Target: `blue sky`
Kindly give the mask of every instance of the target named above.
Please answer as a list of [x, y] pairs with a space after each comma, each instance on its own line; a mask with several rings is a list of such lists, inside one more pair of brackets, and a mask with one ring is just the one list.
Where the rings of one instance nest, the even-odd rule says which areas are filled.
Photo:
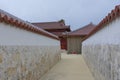
[[94, 22], [92, 23], [97, 24], [117, 5], [120, 4], [120, 0], [0, 0], [0, 9], [4, 10], [26, 21], [33, 22], [44, 22], [57, 21], [61, 19], [64, 19], [66, 22], [66, 24], [71, 26], [72, 30], [79, 28], [91, 22]]

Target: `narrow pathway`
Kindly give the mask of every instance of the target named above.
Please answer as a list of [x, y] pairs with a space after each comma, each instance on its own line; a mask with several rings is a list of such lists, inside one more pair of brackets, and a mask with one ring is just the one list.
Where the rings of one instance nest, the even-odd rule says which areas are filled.
[[90, 72], [87, 66], [84, 61], [82, 56], [80, 55], [76, 55], [74, 54], [68, 55], [64, 53], [62, 53], [62, 57], [61, 61], [56, 64], [50, 71], [43, 76], [40, 80], [94, 80], [91, 73]]

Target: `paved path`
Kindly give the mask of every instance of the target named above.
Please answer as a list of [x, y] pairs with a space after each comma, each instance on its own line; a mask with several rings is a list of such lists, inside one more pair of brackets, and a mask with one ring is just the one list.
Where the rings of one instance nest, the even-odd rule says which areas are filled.
[[87, 66], [84, 61], [82, 56], [81, 55], [77, 55], [71, 54], [73, 55], [62, 54], [62, 58], [60, 62], [59, 62], [47, 73], [39, 80], [94, 80], [91, 73], [90, 72]]

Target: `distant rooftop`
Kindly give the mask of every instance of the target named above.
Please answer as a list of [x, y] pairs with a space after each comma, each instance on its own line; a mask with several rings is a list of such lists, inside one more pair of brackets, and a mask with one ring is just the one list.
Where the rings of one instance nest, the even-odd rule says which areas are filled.
[[56, 29], [68, 29], [66, 30], [70, 31], [70, 26], [66, 26], [64, 20], [61, 20], [57, 22], [43, 22], [31, 23], [34, 25], [46, 30], [50, 30], [53, 29], [51, 30]]
[[97, 26], [92, 23], [89, 24], [83, 27], [73, 31], [68, 33], [67, 35], [70, 36], [85, 36], [89, 34], [95, 27], [95, 26]]

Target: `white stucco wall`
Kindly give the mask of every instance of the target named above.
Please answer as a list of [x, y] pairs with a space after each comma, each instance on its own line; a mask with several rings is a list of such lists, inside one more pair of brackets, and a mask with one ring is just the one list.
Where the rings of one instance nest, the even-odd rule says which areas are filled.
[[53, 45], [60, 45], [60, 42], [57, 40], [38, 34], [34, 34], [36, 33], [31, 32], [21, 29], [20, 29], [16, 27], [14, 27], [10, 25], [4, 23], [0, 23], [0, 45], [50, 45], [48, 46]]
[[95, 80], [120, 80], [120, 18], [117, 19], [109, 24], [104, 27], [106, 28], [104, 28], [99, 31], [83, 42], [82, 47], [82, 52], [85, 60], [92, 72], [95, 78]]
[[120, 18], [118, 18], [118, 19], [106, 26], [106, 27], [95, 34], [93, 35], [89, 38], [83, 42], [83, 45], [88, 44], [93, 44], [91, 45], [96, 44], [106, 44], [106, 43], [110, 44], [114, 43], [112, 44], [120, 44]]
[[38, 34], [24, 30], [8, 24], [2, 23], [0, 23], [0, 80], [38, 80], [49, 70], [61, 59], [60, 48], [60, 41], [55, 39], [50, 38], [43, 35]]

